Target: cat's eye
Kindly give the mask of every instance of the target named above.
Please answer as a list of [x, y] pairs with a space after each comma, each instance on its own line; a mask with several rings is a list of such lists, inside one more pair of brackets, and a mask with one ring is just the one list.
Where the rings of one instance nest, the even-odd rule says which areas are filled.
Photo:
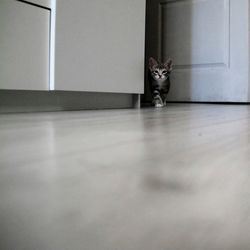
[[164, 75], [168, 73], [165, 69], [163, 72], [162, 70], [162, 74], [164, 74]]
[[153, 74], [157, 75], [158, 73], [158, 71], [153, 71]]

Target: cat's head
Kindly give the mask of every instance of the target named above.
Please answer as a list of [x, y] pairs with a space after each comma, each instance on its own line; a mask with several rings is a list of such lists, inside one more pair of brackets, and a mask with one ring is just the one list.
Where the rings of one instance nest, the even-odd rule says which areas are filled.
[[161, 63], [157, 62], [158, 61], [151, 57], [149, 60], [149, 67], [150, 73], [153, 79], [158, 80], [164, 80], [168, 78], [172, 70], [173, 64], [172, 59], [168, 59], [165, 63]]

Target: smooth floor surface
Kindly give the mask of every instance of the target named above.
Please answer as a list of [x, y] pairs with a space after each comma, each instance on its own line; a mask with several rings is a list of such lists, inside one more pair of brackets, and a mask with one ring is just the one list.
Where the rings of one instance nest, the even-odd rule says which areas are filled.
[[250, 250], [250, 106], [238, 105], [205, 105], [171, 104], [167, 108], [159, 109], [89, 111], [0, 115], [0, 250]]

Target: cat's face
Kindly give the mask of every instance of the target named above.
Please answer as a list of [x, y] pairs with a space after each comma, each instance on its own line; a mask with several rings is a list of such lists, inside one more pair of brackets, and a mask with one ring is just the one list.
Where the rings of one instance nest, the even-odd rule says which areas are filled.
[[166, 80], [169, 76], [172, 70], [172, 61], [173, 60], [169, 59], [164, 63], [158, 63], [155, 59], [151, 57], [149, 60], [149, 68], [151, 75], [154, 80]]

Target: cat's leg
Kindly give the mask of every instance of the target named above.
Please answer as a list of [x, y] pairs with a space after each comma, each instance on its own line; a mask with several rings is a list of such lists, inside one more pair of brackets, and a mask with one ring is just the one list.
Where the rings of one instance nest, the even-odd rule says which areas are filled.
[[162, 93], [162, 98], [164, 105], [165, 107], [167, 103], [167, 97], [170, 87], [170, 80], [168, 76], [167, 83], [167, 84], [164, 89]]
[[154, 90], [153, 93], [153, 103], [156, 108], [160, 108], [164, 106], [160, 93], [160, 91], [156, 90]]
[[167, 102], [167, 93], [163, 93], [162, 95], [163, 105], [166, 106]]

